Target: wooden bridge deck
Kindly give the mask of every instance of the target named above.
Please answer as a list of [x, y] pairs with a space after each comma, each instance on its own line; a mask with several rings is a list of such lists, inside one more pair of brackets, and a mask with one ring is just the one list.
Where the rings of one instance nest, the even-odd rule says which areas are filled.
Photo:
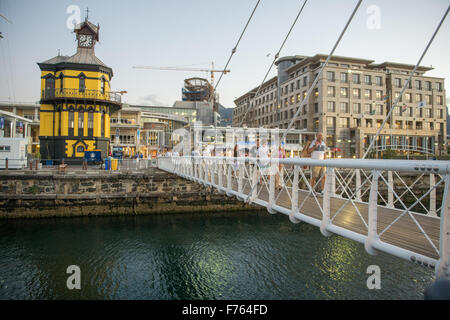
[[[439, 259], [438, 253], [432, 246], [420, 230], [410, 215], [406, 213], [389, 228], [380, 238], [381, 241], [435, 259]], [[330, 218], [333, 224], [351, 231], [367, 236], [367, 228], [361, 218], [368, 224], [368, 204], [363, 202], [356, 202], [354, 207], [349, 200], [338, 197], [331, 197], [330, 204]], [[440, 221], [438, 218], [428, 216], [420, 214], [412, 213], [418, 224], [422, 227], [437, 249], [439, 249]], [[298, 201], [299, 212], [307, 216], [322, 220], [322, 213], [313, 195], [304, 190], [299, 190]], [[379, 205], [377, 219], [378, 235], [401, 214], [403, 210], [384, 207]], [[287, 186], [280, 190], [275, 190], [275, 204], [291, 210], [291, 200], [289, 194], [291, 194], [291, 187]], [[258, 199], [268, 202], [269, 198], [268, 186], [263, 183], [258, 185], [257, 191]], [[243, 193], [248, 195], [251, 191], [251, 182], [247, 179], [243, 179]], [[234, 176], [232, 179], [232, 189], [237, 192], [238, 190], [238, 181]], [[322, 207], [323, 196], [317, 195], [318, 201]], [[222, 179], [224, 187], [226, 185], [226, 177], [224, 174]], [[216, 173], [214, 180], [217, 185], [218, 177]], [[359, 210], [361, 217], [357, 214], [356, 206]]]

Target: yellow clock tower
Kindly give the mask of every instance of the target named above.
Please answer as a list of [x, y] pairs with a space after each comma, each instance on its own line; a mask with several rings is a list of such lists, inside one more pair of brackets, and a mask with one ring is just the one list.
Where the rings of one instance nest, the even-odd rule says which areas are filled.
[[84, 151], [100, 150], [103, 158], [107, 156], [110, 148], [110, 115], [121, 108], [121, 96], [110, 91], [110, 82], [113, 75], [113, 70], [95, 56], [94, 47], [99, 38], [99, 25], [95, 25], [90, 22], [86, 18], [84, 22], [76, 26], [74, 31], [78, 41], [77, 52], [71, 56], [65, 56], [59, 55], [38, 64], [41, 72], [40, 127], [40, 150], [42, 159], [54, 159], [58, 164], [63, 158], [69, 163], [80, 162], [84, 156]]

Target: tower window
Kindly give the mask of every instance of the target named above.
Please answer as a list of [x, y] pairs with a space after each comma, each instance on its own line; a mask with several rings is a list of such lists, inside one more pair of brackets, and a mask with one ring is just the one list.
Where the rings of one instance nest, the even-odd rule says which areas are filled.
[[105, 134], [105, 112], [102, 112], [101, 115], [101, 136], [103, 137]]
[[85, 92], [85, 81], [86, 77], [83, 75], [81, 75], [79, 79], [79, 92]]
[[91, 111], [89, 111], [88, 114], [88, 129], [93, 129], [93, 117], [94, 113]]
[[69, 111], [69, 128], [72, 129], [74, 128], [74, 111]]
[[84, 128], [84, 111], [80, 110], [78, 114], [78, 129], [80, 130]]
[[101, 93], [104, 94], [105, 92], [105, 80], [103, 77], [101, 80]]
[[63, 92], [64, 86], [63, 78], [63, 74], [61, 72], [59, 77], [60, 83], [60, 92]]

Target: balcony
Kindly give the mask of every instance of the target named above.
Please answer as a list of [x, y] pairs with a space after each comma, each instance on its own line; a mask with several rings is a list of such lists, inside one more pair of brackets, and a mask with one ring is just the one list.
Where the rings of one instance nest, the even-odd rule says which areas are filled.
[[42, 90], [41, 95], [41, 101], [43, 102], [53, 100], [63, 100], [67, 99], [86, 100], [96, 100], [107, 101], [116, 104], [121, 104], [121, 95], [113, 92], [104, 92], [104, 93], [100, 90], [86, 89], [83, 91], [73, 88], [65, 88], [61, 89], [57, 88], [55, 89], [48, 89]]

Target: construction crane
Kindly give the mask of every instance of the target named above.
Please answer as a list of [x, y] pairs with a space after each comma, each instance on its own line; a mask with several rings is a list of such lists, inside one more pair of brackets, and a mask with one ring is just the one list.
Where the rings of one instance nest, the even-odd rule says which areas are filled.
[[209, 72], [211, 75], [211, 84], [214, 88], [214, 73], [223, 73], [225, 74], [230, 72], [230, 70], [229, 69], [225, 70], [218, 70], [214, 69], [214, 64], [212, 61], [211, 65], [211, 69], [193, 68], [170, 67], [166, 67], [148, 66], [133, 66], [133, 68], [140, 69], [149, 69], [158, 70], [179, 71], [185, 71], [204, 72]]

